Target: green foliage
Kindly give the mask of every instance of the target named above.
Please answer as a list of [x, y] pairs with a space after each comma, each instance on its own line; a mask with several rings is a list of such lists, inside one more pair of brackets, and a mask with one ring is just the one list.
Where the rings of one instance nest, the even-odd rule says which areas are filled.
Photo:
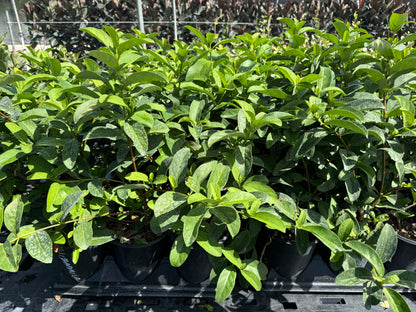
[[[412, 33], [399, 40], [397, 33], [406, 26], [404, 18], [393, 15], [390, 21], [392, 36], [376, 39], [363, 30], [337, 19], [334, 23], [335, 34], [306, 26], [304, 22], [285, 18], [280, 20], [285, 31], [282, 38], [247, 33], [223, 42], [213, 33], [204, 35], [195, 28], [187, 27], [197, 38], [188, 44], [178, 40], [172, 44], [138, 32], [133, 35], [107, 26], [103, 29], [85, 28], [84, 32], [102, 43], [99, 49], [87, 51], [85, 59], [71, 58], [63, 49], [58, 53], [29, 49], [29, 53], [21, 55], [27, 68], [0, 73], [0, 197], [2, 221], [11, 234], [0, 247], [0, 269], [17, 272], [23, 241], [33, 258], [50, 263], [53, 243], [73, 247], [75, 260], [83, 249], [118, 238], [131, 241], [148, 241], [163, 232], [173, 230], [177, 235], [169, 256], [172, 266], [180, 266], [185, 262], [193, 245], [197, 244], [212, 257], [211, 279], [217, 283], [216, 300], [226, 300], [238, 282], [259, 291], [268, 271], [255, 247], [261, 228], [294, 233], [300, 253], [308, 246], [308, 234], [317, 238], [331, 251], [330, 264], [344, 271], [335, 280], [342, 285], [363, 285], [365, 306], [377, 305], [385, 296], [394, 309], [406, 309], [405, 300], [385, 285], [392, 284], [414, 288], [416, 277], [405, 270], [385, 274], [384, 263], [393, 257], [398, 239], [391, 225], [396, 219], [411, 216], [415, 199], [415, 98], [416, 59]], [[359, 259], [367, 260], [373, 270], [357, 267]], [[122, 235], [132, 231], [134, 236]]]

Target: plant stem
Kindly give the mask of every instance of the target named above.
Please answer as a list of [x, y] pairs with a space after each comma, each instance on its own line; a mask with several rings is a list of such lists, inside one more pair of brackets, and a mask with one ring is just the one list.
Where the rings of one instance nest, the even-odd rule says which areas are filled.
[[265, 252], [267, 247], [272, 243], [272, 237], [269, 237], [269, 240], [265, 245], [262, 250], [261, 255], [259, 261], [262, 262], [264, 255]]
[[12, 123], [15, 123], [11, 118], [0, 111], [0, 116], [4, 117], [5, 119]]
[[310, 177], [309, 175], [308, 168], [308, 167], [303, 157], [302, 160], [302, 161], [304, 165], [306, 173], [306, 177], [308, 186], [308, 192], [311, 193]]
[[416, 206], [416, 203], [414, 203], [404, 208], [405, 211], [412, 208]]
[[[104, 217], [102, 216], [98, 216], [99, 215], [95, 216], [85, 217], [83, 218], [71, 220], [61, 223], [55, 224], [42, 228], [35, 230], [24, 235], [25, 236], [17, 237], [9, 242], [11, 243], [17, 241], [25, 237], [29, 236], [38, 232], [53, 228], [63, 225], [64, 225], [77, 222], [78, 221], [83, 221], [93, 219], [97, 217]], [[2, 243], [0, 244], [1, 246], [2, 244]]]
[[130, 154], [134, 169], [135, 172], [138, 172], [137, 169], [135, 161], [134, 152], [133, 153], [132, 143], [130, 139], [131, 138], [127, 138], [128, 141]]

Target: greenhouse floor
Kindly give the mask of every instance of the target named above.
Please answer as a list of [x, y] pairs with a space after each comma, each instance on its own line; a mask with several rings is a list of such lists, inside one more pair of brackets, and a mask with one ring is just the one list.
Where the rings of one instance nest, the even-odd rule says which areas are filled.
[[[367, 311], [362, 305], [361, 287], [339, 287], [334, 284], [334, 275], [324, 264], [320, 256], [316, 254], [311, 263], [302, 275], [292, 282], [282, 280], [274, 271], [270, 272], [268, 281], [264, 283], [262, 292], [253, 292], [245, 290], [235, 291], [229, 299], [222, 303], [214, 302], [215, 288], [207, 281], [199, 285], [188, 284], [181, 279], [174, 268], [170, 267], [166, 258], [161, 263], [153, 274], [141, 284], [130, 283], [120, 273], [111, 256], [106, 257], [100, 270], [86, 282], [77, 284], [66, 277], [64, 267], [58, 260], [48, 265], [35, 262], [28, 270], [16, 273], [0, 272], [0, 312], [52, 311], [57, 312], [72, 311], [127, 312], [140, 311], [147, 312], [202, 311], [206, 312], [217, 311], [269, 311], [332, 312], [354, 312]], [[404, 293], [411, 310], [416, 312], [416, 291]], [[384, 309], [380, 306], [374, 306], [370, 311], [393, 311]]]

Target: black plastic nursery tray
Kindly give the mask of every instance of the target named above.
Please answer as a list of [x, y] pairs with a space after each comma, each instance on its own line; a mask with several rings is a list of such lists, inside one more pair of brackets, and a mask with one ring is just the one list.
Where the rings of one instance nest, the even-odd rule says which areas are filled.
[[[281, 277], [273, 270], [269, 273], [268, 280], [263, 283], [263, 290], [259, 292], [244, 290], [235, 291], [224, 303], [215, 303], [215, 288], [208, 280], [198, 285], [186, 283], [180, 276], [174, 268], [169, 265], [169, 261], [166, 257], [148, 278], [140, 284], [131, 283], [121, 274], [111, 256], [107, 256], [102, 267], [95, 275], [85, 282], [76, 284], [63, 274], [54, 286], [54, 292], [59, 294], [61, 301], [56, 311], [141, 311], [274, 311], [353, 312], [367, 311], [362, 305], [362, 287], [345, 287], [337, 286], [334, 282], [335, 276], [323, 261], [318, 253], [304, 272], [294, 281], [286, 280]], [[402, 289], [397, 289], [403, 292], [412, 311], [416, 311], [416, 293]], [[370, 311], [393, 311], [390, 309], [386, 310], [379, 306], [374, 306]]]

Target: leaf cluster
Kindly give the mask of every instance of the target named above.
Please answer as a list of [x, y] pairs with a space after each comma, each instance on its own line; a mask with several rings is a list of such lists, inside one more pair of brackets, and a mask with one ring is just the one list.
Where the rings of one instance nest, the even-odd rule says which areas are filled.
[[[260, 290], [268, 272], [255, 245], [261, 231], [294, 232], [300, 254], [308, 247], [310, 232], [330, 250], [330, 262], [336, 268], [345, 270], [336, 279], [342, 285], [364, 284], [364, 305], [369, 306], [379, 303], [384, 295], [396, 311], [407, 311], [405, 302], [388, 284], [414, 288], [415, 275], [410, 272], [385, 272], [384, 263], [390, 260], [396, 250], [397, 238], [391, 221], [415, 215], [411, 210], [416, 199], [414, 154], [416, 150], [415, 89], [416, 69], [413, 33], [399, 39], [398, 33], [407, 23], [408, 15], [393, 14], [389, 20], [390, 37], [374, 39], [366, 30], [338, 20], [333, 21], [334, 34], [305, 25], [305, 21], [280, 17], [284, 31], [282, 37], [270, 37], [260, 33], [239, 35], [222, 41], [215, 33], [203, 34], [193, 26], [186, 27], [196, 38], [190, 43], [176, 41], [172, 44], [154, 34], [147, 35], [133, 29], [134, 35], [107, 26], [102, 29], [87, 27], [82, 31], [101, 43], [101, 48], [86, 51], [86, 58], [70, 58], [66, 52], [38, 51], [31, 49], [23, 55], [25, 65], [0, 73], [0, 189], [1, 217], [10, 235], [0, 247], [0, 269], [18, 271], [23, 242], [32, 257], [44, 262], [52, 261], [52, 244], [72, 246], [74, 261], [82, 250], [114, 239], [114, 223], [124, 230], [124, 239], [143, 242], [171, 229], [176, 235], [170, 254], [172, 266], [181, 266], [196, 243], [211, 256], [213, 267], [211, 278], [217, 285], [216, 300], [225, 300], [237, 284]], [[362, 258], [369, 262], [373, 270], [357, 267]]]

